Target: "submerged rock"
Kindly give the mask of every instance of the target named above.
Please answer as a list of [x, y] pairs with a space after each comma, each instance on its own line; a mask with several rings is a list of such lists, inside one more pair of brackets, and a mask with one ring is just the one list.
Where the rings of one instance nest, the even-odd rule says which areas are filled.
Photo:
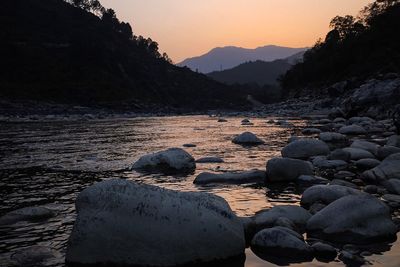
[[133, 164], [132, 169], [140, 171], [149, 171], [172, 172], [189, 172], [194, 170], [196, 166], [194, 158], [188, 153], [182, 149], [178, 148], [171, 148], [166, 150], [155, 153], [150, 154], [143, 156], [137, 161]]
[[367, 244], [374, 242], [385, 240], [395, 237], [397, 230], [396, 225], [392, 222], [389, 208], [379, 200], [367, 194], [361, 195], [352, 195], [341, 198], [333, 202], [313, 216], [307, 223], [307, 234], [313, 237], [319, 238], [336, 242], [345, 243]]
[[282, 149], [282, 155], [284, 158], [307, 159], [313, 156], [325, 155], [329, 154], [329, 148], [327, 144], [320, 140], [316, 139], [301, 139], [290, 143]]
[[198, 175], [195, 179], [193, 183], [196, 184], [222, 183], [242, 184], [243, 183], [265, 183], [266, 173], [267, 172], [259, 170], [253, 170], [249, 171], [235, 173], [231, 172], [223, 173], [213, 173], [205, 172]]
[[245, 132], [236, 137], [231, 141], [236, 144], [249, 145], [254, 145], [263, 144], [264, 142], [264, 141], [260, 139], [254, 134], [250, 132]]
[[171, 266], [225, 259], [243, 254], [245, 247], [244, 232], [242, 224], [238, 217], [233, 213], [225, 200], [212, 194], [195, 192], [181, 192], [164, 189], [153, 186], [134, 183], [129, 181], [116, 179], [98, 183], [86, 189], [80, 193], [76, 201], [76, 206], [78, 215], [67, 246], [66, 262], [80, 264], [100, 264], [152, 266]]
[[0, 217], [0, 225], [9, 225], [22, 221], [38, 221], [45, 220], [52, 217], [56, 215], [56, 212], [45, 207], [43, 207], [37, 206], [39, 207], [27, 207], [12, 211]]
[[312, 175], [313, 171], [312, 164], [306, 161], [296, 159], [284, 158], [273, 158], [267, 162], [267, 180], [272, 182], [294, 181], [301, 175]]

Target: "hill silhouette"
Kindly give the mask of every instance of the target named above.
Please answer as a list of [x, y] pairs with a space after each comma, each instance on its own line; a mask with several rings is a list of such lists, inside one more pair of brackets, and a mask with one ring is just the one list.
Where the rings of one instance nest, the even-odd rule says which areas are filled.
[[131, 26], [127, 23], [120, 22], [112, 10], [103, 8], [97, 0], [73, 0], [71, 4], [61, 0], [1, 0], [0, 5], [0, 48], [1, 54], [0, 89], [0, 97], [10, 99], [24, 99], [76, 104], [95, 105], [102, 103], [113, 103], [117, 106], [123, 104], [127, 106], [153, 104], [176, 107], [187, 107], [193, 109], [240, 107], [246, 104], [247, 94], [212, 80], [206, 76], [173, 65], [166, 54], [162, 55], [158, 52], [158, 44], [151, 39], [133, 35]]
[[250, 61], [255, 61], [259, 60], [266, 61], [271, 61], [279, 59], [283, 59], [295, 54], [306, 50], [306, 48], [293, 48], [270, 45], [262, 47], [259, 47], [255, 49], [249, 49], [232, 46], [214, 48], [206, 54], [200, 56], [187, 59], [176, 65], [179, 66], [186, 66], [195, 71], [203, 73], [207, 73], [229, 69], [237, 66], [240, 64]]

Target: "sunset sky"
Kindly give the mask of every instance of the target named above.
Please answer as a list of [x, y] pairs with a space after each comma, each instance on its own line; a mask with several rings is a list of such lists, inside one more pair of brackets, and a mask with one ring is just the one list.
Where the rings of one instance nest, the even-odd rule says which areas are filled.
[[149, 37], [158, 42], [161, 52], [167, 52], [176, 64], [188, 57], [197, 56], [207, 52], [214, 47], [231, 45], [249, 48], [253, 48], [270, 44], [294, 47], [301, 47], [312, 46], [318, 38], [324, 37], [328, 30], [330, 19], [337, 15], [357, 15], [358, 11], [373, 0], [101, 0], [104, 6], [114, 9], [121, 20], [130, 22], [136, 35], [141, 35]]

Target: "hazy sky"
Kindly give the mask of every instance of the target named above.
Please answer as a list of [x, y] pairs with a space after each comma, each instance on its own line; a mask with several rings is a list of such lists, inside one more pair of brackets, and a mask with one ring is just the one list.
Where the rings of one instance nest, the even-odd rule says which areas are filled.
[[361, 8], [373, 0], [100, 0], [104, 6], [114, 9], [121, 20], [130, 22], [136, 35], [141, 35], [149, 37], [158, 42], [161, 52], [167, 52], [176, 64], [185, 58], [199, 55], [207, 52], [214, 47], [232, 45], [250, 48], [271, 44], [294, 47], [312, 46], [318, 38], [324, 37], [328, 30], [329, 22], [334, 16], [347, 14], [356, 15]]

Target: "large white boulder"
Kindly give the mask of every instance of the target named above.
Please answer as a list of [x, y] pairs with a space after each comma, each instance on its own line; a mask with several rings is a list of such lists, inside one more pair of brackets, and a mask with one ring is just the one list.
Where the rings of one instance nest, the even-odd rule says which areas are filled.
[[329, 154], [330, 151], [328, 145], [324, 142], [320, 140], [316, 139], [301, 139], [290, 143], [282, 149], [282, 156], [286, 158], [304, 159], [308, 159], [309, 157]]
[[349, 195], [357, 195], [364, 194], [360, 191], [346, 186], [338, 185], [315, 185], [305, 190], [302, 196], [301, 201], [301, 206], [308, 208], [312, 205], [316, 203], [321, 203], [325, 205], [329, 204], [336, 200]]
[[266, 175], [266, 171], [256, 170], [252, 170], [250, 171], [240, 172], [234, 173], [236, 172], [218, 173], [211, 173], [207, 172], [201, 173], [196, 177], [193, 183], [196, 184], [222, 183], [240, 184], [245, 183], [261, 183], [265, 182]]
[[266, 166], [267, 176], [267, 180], [271, 182], [295, 181], [299, 176], [304, 175], [313, 175], [313, 168], [311, 163], [306, 161], [296, 159], [284, 158], [273, 158], [267, 162], [267, 168]]
[[198, 192], [179, 192], [119, 179], [97, 183], [80, 193], [76, 201], [76, 207], [78, 215], [68, 243], [66, 257], [66, 263], [89, 264], [100, 264], [154, 266], [171, 266], [225, 259], [243, 254], [245, 247], [244, 231], [242, 223], [231, 210], [226, 201], [220, 197], [211, 194]]
[[245, 132], [235, 137], [232, 141], [232, 142], [236, 144], [247, 145], [255, 145], [262, 144], [265, 142], [259, 138], [254, 134], [250, 132]]
[[133, 164], [132, 169], [140, 171], [146, 171], [169, 172], [188, 172], [193, 171], [196, 167], [194, 158], [188, 153], [184, 150], [180, 148], [171, 148], [166, 150], [150, 154], [143, 156]]
[[395, 237], [397, 230], [397, 226], [392, 222], [389, 208], [384, 203], [373, 197], [367, 194], [361, 195], [352, 195], [341, 198], [333, 202], [314, 215], [307, 223], [307, 235], [325, 240], [344, 243], [351, 243], [368, 244], [372, 242], [381, 241]]

